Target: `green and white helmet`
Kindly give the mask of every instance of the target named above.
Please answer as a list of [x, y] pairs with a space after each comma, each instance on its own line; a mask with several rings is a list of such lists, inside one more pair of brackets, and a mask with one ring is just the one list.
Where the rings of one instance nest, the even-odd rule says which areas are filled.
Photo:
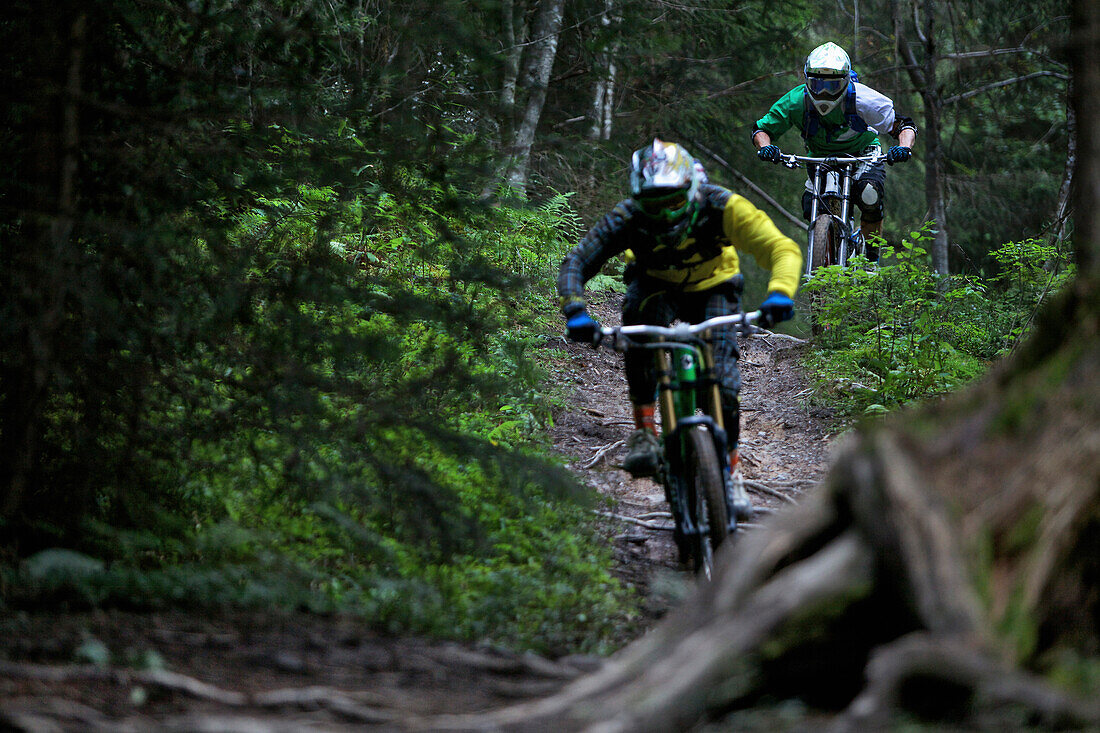
[[851, 64], [847, 53], [835, 43], [828, 42], [812, 50], [807, 57], [804, 67], [807, 91], [817, 112], [823, 116], [832, 110], [846, 94], [850, 80]]
[[645, 217], [673, 226], [686, 218], [697, 195], [700, 184], [706, 180], [702, 167], [681, 145], [654, 139], [653, 143], [634, 152], [631, 163], [630, 186], [631, 194]]

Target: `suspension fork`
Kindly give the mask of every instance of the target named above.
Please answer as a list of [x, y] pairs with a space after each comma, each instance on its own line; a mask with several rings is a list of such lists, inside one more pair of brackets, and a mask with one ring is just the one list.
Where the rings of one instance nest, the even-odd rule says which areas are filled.
[[812, 190], [810, 213], [808, 235], [808, 244], [805, 263], [806, 263], [806, 276], [810, 276], [812, 268], [814, 249], [817, 244], [814, 240], [814, 224], [817, 218], [819, 209], [819, 203], [823, 186], [823, 174], [821, 165], [816, 165], [814, 171], [813, 192]]
[[[663, 432], [670, 433], [677, 428], [680, 414], [688, 418], [694, 413], [697, 395], [705, 414], [710, 416], [719, 430], [724, 430], [720, 389], [715, 373], [715, 360], [709, 340], [712, 332], [708, 330], [704, 335], [704, 346], [697, 351], [690, 352], [694, 366], [686, 367], [681, 363], [673, 365], [672, 358], [684, 358], [684, 354], [679, 351], [673, 356], [667, 349], [658, 349], [655, 354], [658, 380], [659, 404], [662, 420]], [[693, 382], [691, 390], [685, 389], [684, 382]], [[677, 389], [673, 389], [673, 377], [678, 381]]]
[[[851, 168], [845, 165], [842, 175], [842, 193], [840, 219], [845, 229], [851, 229], [851, 193], [853, 177]], [[839, 264], [843, 267], [847, 263], [849, 239], [852, 233], [851, 231], [842, 231], [840, 238]]]
[[705, 397], [705, 413], [711, 416], [719, 430], [725, 430], [723, 414], [721, 407], [721, 396], [718, 381], [715, 376], [715, 361], [710, 339], [712, 334], [711, 330], [707, 330], [702, 336], [705, 344], [701, 350], [703, 363], [701, 373], [703, 383], [707, 385]]
[[655, 352], [655, 362], [657, 367], [659, 408], [662, 420], [662, 432], [667, 434], [676, 429], [677, 421], [672, 384], [672, 369], [670, 356], [667, 350], [658, 348]]
[[[710, 417], [713, 422], [712, 436], [714, 440], [720, 473], [724, 477], [730, 473], [729, 453], [735, 446], [730, 444], [729, 436], [725, 429], [720, 386], [716, 376], [716, 362], [711, 339], [713, 331], [709, 330], [702, 334], [703, 346], [701, 350], [703, 363], [701, 373], [706, 389], [704, 413]], [[728, 529], [731, 533], [736, 530], [736, 518], [732, 497], [729, 491], [724, 491], [725, 500], [729, 524]]]

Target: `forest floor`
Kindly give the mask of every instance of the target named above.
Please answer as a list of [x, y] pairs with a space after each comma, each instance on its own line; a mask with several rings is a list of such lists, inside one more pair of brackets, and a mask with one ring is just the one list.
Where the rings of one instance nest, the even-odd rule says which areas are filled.
[[[492, 710], [553, 693], [569, 681], [600, 666], [600, 657], [579, 656], [551, 659], [476, 645], [390, 637], [366, 630], [352, 619], [276, 613], [199, 616], [179, 610], [152, 614], [115, 611], [63, 613], [22, 611], [0, 619], [0, 729], [23, 731], [246, 731], [435, 730], [434, 716]], [[632, 427], [620, 354], [564, 342], [555, 336], [548, 339], [548, 359], [572, 398], [556, 417], [551, 436], [555, 445], [586, 485], [610, 500], [602, 510], [615, 560], [614, 572], [641, 595], [644, 617], [636, 630], [641, 634], [686, 595], [695, 579], [677, 560], [662, 489], [650, 479], [634, 479], [617, 467], [625, 452], [624, 442]], [[801, 344], [786, 338], [755, 338], [742, 340], [742, 454], [747, 485], [759, 513], [747, 533], [783, 504], [796, 502], [821, 476], [838, 423], [825, 409], [808, 407], [810, 389], [800, 368]], [[618, 323], [617, 296], [593, 298], [592, 313], [605, 324]]]

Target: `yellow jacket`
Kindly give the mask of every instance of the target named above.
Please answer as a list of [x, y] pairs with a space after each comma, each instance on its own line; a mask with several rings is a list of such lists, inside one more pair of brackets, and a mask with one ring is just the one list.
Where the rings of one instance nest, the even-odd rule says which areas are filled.
[[627, 252], [647, 276], [671, 283], [688, 292], [708, 290], [740, 273], [740, 252], [752, 255], [759, 265], [770, 272], [767, 292], [777, 291], [792, 298], [797, 290], [802, 268], [802, 254], [798, 245], [778, 229], [768, 216], [743, 197], [717, 185], [703, 184], [694, 212], [685, 221], [670, 231], [667, 226], [659, 227], [642, 214], [631, 198], [622, 201], [581, 239], [563, 260], [559, 273], [558, 289], [563, 309], [568, 315], [583, 306], [583, 284], [598, 272], [610, 258]]

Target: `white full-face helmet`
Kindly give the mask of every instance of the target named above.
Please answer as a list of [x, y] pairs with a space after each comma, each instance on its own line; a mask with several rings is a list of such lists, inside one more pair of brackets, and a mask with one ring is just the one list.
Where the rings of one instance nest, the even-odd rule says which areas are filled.
[[829, 113], [843, 98], [847, 91], [850, 80], [851, 63], [847, 53], [835, 43], [828, 42], [812, 50], [807, 57], [804, 67], [807, 91], [817, 112], [823, 116]]
[[673, 227], [688, 218], [693, 204], [698, 196], [699, 187], [706, 179], [702, 166], [680, 145], [655, 139], [653, 144], [635, 151], [632, 157], [630, 181], [631, 194], [644, 217]]

